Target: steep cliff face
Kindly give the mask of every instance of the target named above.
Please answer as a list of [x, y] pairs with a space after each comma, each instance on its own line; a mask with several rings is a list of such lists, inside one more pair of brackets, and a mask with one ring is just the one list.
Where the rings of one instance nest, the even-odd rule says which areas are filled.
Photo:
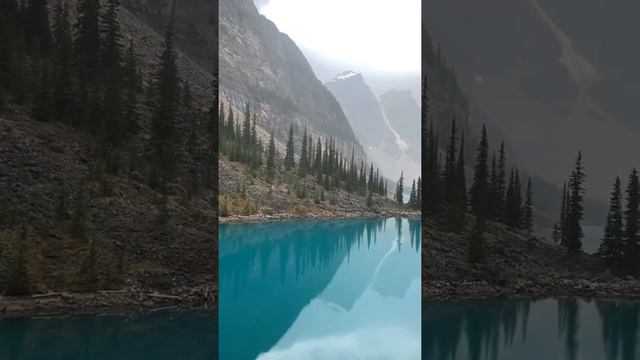
[[391, 125], [402, 139], [407, 143], [407, 154], [416, 161], [420, 162], [421, 137], [417, 123], [421, 116], [420, 112], [420, 108], [409, 90], [389, 90], [380, 96], [380, 103], [384, 113]]
[[[218, 9], [216, 1], [204, 0], [183, 0], [176, 2], [175, 22], [174, 27], [177, 45], [181, 50], [206, 70], [212, 72], [216, 66], [218, 29], [217, 23]], [[133, 14], [160, 34], [164, 32], [171, 19], [171, 1], [143, 0], [121, 0], [122, 5]]]
[[375, 148], [379, 149], [393, 156], [399, 155], [400, 149], [395, 142], [395, 138], [385, 119], [377, 99], [370, 88], [365, 81], [362, 74], [349, 71], [340, 73], [324, 85], [336, 98], [341, 105], [358, 139], [366, 149]]
[[315, 76], [308, 62], [296, 45], [288, 36], [280, 32], [273, 23], [260, 14], [251, 0], [220, 0], [220, 87], [221, 97], [238, 109], [244, 109], [246, 101], [259, 110], [258, 126], [267, 132], [273, 130], [277, 140], [284, 142], [290, 125], [295, 126], [297, 136], [302, 136], [302, 129], [305, 125], [313, 136], [332, 137], [345, 148], [358, 147], [356, 138], [339, 104]]

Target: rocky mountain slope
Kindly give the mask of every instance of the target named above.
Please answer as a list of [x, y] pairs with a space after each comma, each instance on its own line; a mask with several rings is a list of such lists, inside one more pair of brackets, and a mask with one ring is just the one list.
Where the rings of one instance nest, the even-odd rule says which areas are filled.
[[[346, 71], [339, 74], [324, 84], [338, 100], [366, 153], [370, 159], [380, 166], [382, 173], [389, 177], [397, 177], [403, 171], [406, 178], [415, 179], [420, 175], [419, 151], [420, 147], [419, 136], [420, 112], [416, 102], [410, 103], [391, 104], [395, 98], [387, 98], [387, 109], [383, 105], [382, 100], [375, 96], [362, 74], [351, 71]], [[407, 91], [409, 98], [411, 93]]]
[[222, 101], [234, 108], [243, 110], [247, 102], [258, 111], [257, 126], [265, 135], [273, 130], [276, 140], [285, 144], [290, 124], [295, 127], [297, 141], [301, 139], [304, 126], [314, 138], [326, 138], [333, 137], [341, 148], [348, 149], [355, 147], [361, 156], [361, 148], [340, 106], [330, 92], [326, 90], [315, 76], [307, 60], [293, 41], [285, 34], [281, 33], [273, 23], [260, 14], [252, 0], [221, 0], [220, 5], [220, 89]]
[[421, 140], [420, 131], [418, 131], [418, 119], [421, 119], [421, 110], [415, 99], [409, 90], [398, 90], [392, 89], [382, 94], [379, 99], [380, 104], [385, 115], [391, 125], [401, 138], [407, 145], [406, 153], [410, 157], [420, 163], [421, 145]]
[[[188, 156], [186, 137], [198, 118], [181, 115], [176, 121], [178, 164], [178, 175], [163, 193], [149, 185], [144, 175], [144, 157], [148, 152], [150, 133], [149, 109], [144, 101], [140, 106], [139, 132], [125, 144], [120, 155], [126, 153], [133, 171], [108, 174], [98, 169], [95, 156], [99, 140], [85, 131], [60, 123], [35, 122], [30, 106], [10, 105], [0, 113], [0, 186], [4, 191], [0, 195], [0, 254], [12, 254], [20, 243], [25, 245], [31, 291], [37, 293], [53, 293], [58, 295], [24, 304], [4, 306], [4, 311], [61, 311], [110, 307], [151, 307], [171, 303], [214, 303], [217, 296], [214, 281], [217, 269], [215, 220], [217, 216], [214, 175], [204, 176], [211, 159]], [[214, 27], [203, 14], [217, 14], [216, 4], [206, 1], [179, 2], [176, 19], [179, 75], [183, 86], [188, 82], [194, 99], [193, 112], [203, 112], [213, 103], [212, 72], [216, 43], [208, 32]], [[124, 45], [132, 42], [142, 75], [142, 85], [147, 89], [156, 70], [168, 13], [166, 6], [158, 8], [156, 2], [125, 1], [118, 14]], [[105, 293], [99, 296], [77, 298], [66, 292], [86, 291], [92, 289], [118, 290], [122, 296]], [[195, 149], [204, 148], [207, 139], [205, 133], [195, 136]], [[11, 263], [0, 260], [0, 268], [5, 270]], [[195, 31], [195, 38], [187, 35], [190, 28]], [[7, 281], [3, 270], [0, 283]], [[167, 296], [146, 296], [156, 292]], [[189, 41], [201, 41], [197, 47]]]
[[346, 116], [360, 143], [369, 151], [375, 148], [392, 156], [398, 156], [401, 151], [400, 146], [395, 141], [395, 137], [385, 119], [377, 99], [370, 88], [365, 81], [362, 74], [351, 71], [346, 71], [339, 74], [323, 85], [333, 94], [345, 113]]

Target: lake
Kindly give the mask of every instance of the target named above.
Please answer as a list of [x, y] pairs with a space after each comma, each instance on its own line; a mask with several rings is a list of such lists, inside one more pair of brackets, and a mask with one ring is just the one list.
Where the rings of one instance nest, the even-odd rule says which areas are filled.
[[420, 220], [390, 219], [328, 220], [306, 220], [252, 224], [226, 224], [219, 227], [219, 319], [221, 360], [281, 360], [370, 359], [419, 360], [421, 349]]
[[0, 320], [0, 359], [23, 360], [105, 360], [110, 359], [161, 360], [205, 360], [216, 359], [217, 345], [216, 319], [213, 313], [203, 311], [164, 312], [103, 316], [89, 315], [46, 318], [13, 318]]
[[541, 360], [631, 360], [640, 358], [637, 345], [639, 338], [638, 333], [640, 302], [627, 300], [606, 300], [572, 299], [521, 300], [435, 301], [428, 301], [423, 307], [423, 329], [422, 334], [423, 360]]

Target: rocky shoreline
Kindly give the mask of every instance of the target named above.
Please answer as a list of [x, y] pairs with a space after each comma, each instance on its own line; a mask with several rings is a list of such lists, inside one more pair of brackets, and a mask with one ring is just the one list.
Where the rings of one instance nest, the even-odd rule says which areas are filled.
[[497, 298], [538, 298], [561, 297], [608, 298], [621, 298], [640, 299], [640, 283], [636, 280], [623, 280], [608, 282], [603, 282], [584, 280], [566, 280], [561, 280], [538, 283], [527, 280], [517, 281], [511, 286], [499, 286], [483, 281], [462, 281], [458, 282], [442, 281], [434, 281], [424, 286], [422, 294], [423, 300], [463, 300]]
[[530, 298], [553, 297], [620, 298], [640, 298], [640, 280], [632, 277], [620, 277], [608, 271], [596, 255], [581, 253], [576, 256], [569, 256], [563, 247], [535, 238], [528, 239], [524, 234], [497, 223], [490, 223], [485, 234], [487, 256], [486, 263], [470, 264], [467, 255], [467, 232], [451, 233], [435, 221], [427, 220], [423, 228], [422, 299], [457, 300], [505, 297], [510, 298], [526, 297]]
[[392, 211], [370, 212], [345, 212], [320, 211], [312, 213], [298, 214], [285, 213], [268, 215], [264, 214], [250, 215], [245, 216], [237, 215], [225, 217], [219, 217], [217, 221], [221, 224], [230, 223], [244, 223], [293, 220], [315, 219], [319, 220], [330, 219], [356, 219], [379, 218], [402, 217], [416, 219], [420, 219], [420, 212], [410, 211]]
[[196, 287], [194, 288], [182, 288], [160, 293], [156, 291], [147, 291], [139, 289], [131, 289], [100, 291], [93, 293], [82, 293], [60, 292], [33, 295], [28, 297], [0, 297], [0, 318], [54, 316], [92, 314], [112, 314], [156, 311], [173, 309], [180, 310], [198, 309], [216, 311], [217, 296], [211, 287]]

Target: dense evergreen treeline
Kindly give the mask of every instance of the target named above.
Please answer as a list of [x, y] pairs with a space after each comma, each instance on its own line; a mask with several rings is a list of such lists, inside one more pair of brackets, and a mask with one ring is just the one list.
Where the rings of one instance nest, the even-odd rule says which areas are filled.
[[[167, 28], [161, 53], [151, 79], [145, 83], [133, 41], [125, 41], [118, 21], [119, 1], [79, 0], [75, 11], [71, 11], [65, 1], [31, 0], [3, 0], [0, 4], [0, 112], [30, 112], [35, 121], [61, 124], [87, 132], [93, 140], [89, 164], [89, 181], [100, 182], [101, 196], [109, 193], [109, 175], [128, 176], [136, 172], [144, 175], [146, 183], [166, 195], [169, 191], [168, 183], [189, 179], [188, 194], [189, 199], [203, 185], [215, 187], [215, 162], [206, 160], [214, 158], [217, 150], [217, 99], [208, 110], [196, 110], [189, 84], [180, 78], [172, 23]], [[67, 194], [62, 186], [56, 218], [58, 228], [65, 229], [69, 241], [82, 249], [81, 269], [78, 273], [82, 279], [74, 280], [76, 290], [91, 291], [120, 282], [110, 280], [114, 274], [122, 274], [122, 251], [108, 249], [107, 244], [97, 245], [90, 217], [87, 213], [88, 194], [80, 183], [74, 204], [67, 204]], [[26, 242], [30, 239], [25, 220], [15, 216], [15, 204], [0, 204], [14, 214], [13, 218], [0, 219], [0, 223], [17, 230], [21, 235], [16, 234], [12, 252], [4, 251], [5, 258], [0, 258], [8, 267], [5, 294], [23, 295], [32, 291]], [[206, 134], [207, 141], [199, 142], [198, 134]], [[143, 131], [151, 136], [136, 136]]]
[[510, 227], [522, 230], [530, 236], [533, 230], [533, 205], [531, 180], [528, 179], [526, 189], [523, 193], [520, 176], [517, 168], [511, 169], [508, 182], [506, 176], [507, 170], [504, 143], [500, 147], [498, 157], [494, 152], [489, 166], [489, 148], [486, 128], [483, 128], [478, 148], [472, 184], [468, 191], [465, 171], [464, 148], [464, 133], [459, 135], [454, 118], [451, 127], [451, 132], [442, 163], [438, 145], [438, 137], [433, 130], [433, 124], [429, 124], [425, 145], [425, 197], [424, 206], [426, 213], [442, 220], [452, 232], [464, 232], [467, 215], [472, 214], [477, 218], [469, 240], [470, 259], [475, 262], [484, 260], [484, 245], [483, 234], [485, 221], [489, 220], [504, 223]]
[[[146, 175], [151, 186], [162, 188], [177, 175], [181, 146], [187, 139], [187, 134], [181, 134], [175, 123], [181, 118], [194, 124], [192, 133], [202, 132], [211, 135], [216, 131], [210, 129], [214, 118], [205, 112], [193, 110], [193, 98], [188, 84], [179, 78], [172, 23], [166, 30], [164, 44], [151, 80], [146, 89], [133, 41], [125, 43], [118, 20], [119, 0], [108, 0], [103, 7], [98, 0], [78, 0], [74, 19], [66, 2], [59, 0], [52, 4], [50, 13], [48, 0], [33, 0], [27, 1], [5, 0], [0, 6], [0, 110], [6, 110], [9, 105], [20, 106], [31, 110], [34, 119], [44, 122], [57, 122], [89, 132], [97, 141], [94, 157], [98, 171], [113, 174], [125, 174], [137, 169]], [[143, 118], [149, 118], [151, 138], [146, 145], [150, 148], [142, 157], [127, 145], [140, 130]], [[205, 152], [210, 153], [215, 151], [213, 138]], [[203, 156], [187, 149], [193, 158]], [[207, 183], [214, 183], [208, 176]]]
[[[638, 275], [640, 255], [640, 182], [637, 170], [633, 169], [628, 178], [624, 199], [621, 180], [617, 175], [613, 185], [603, 238], [597, 253], [607, 267], [620, 274]], [[563, 187], [559, 220], [553, 227], [553, 238], [555, 242], [560, 244], [567, 248], [569, 255], [576, 255], [582, 251], [582, 240], [584, 236], [582, 226], [584, 207], [585, 190], [583, 186], [586, 176], [584, 170], [582, 154], [579, 152], [574, 168], [568, 181], [564, 183]], [[626, 200], [626, 204], [622, 203]]]
[[[243, 115], [235, 114], [232, 108], [225, 109], [224, 104], [219, 105], [219, 148], [221, 154], [228, 156], [229, 160], [246, 164], [252, 173], [265, 179], [268, 183], [273, 184], [278, 181], [293, 187], [299, 198], [306, 198], [311, 191], [317, 203], [325, 200], [325, 191], [340, 189], [350, 193], [366, 196], [368, 205], [372, 205], [372, 195], [375, 194], [386, 197], [388, 193], [388, 184], [373, 163], [367, 164], [362, 160], [359, 165], [355, 157], [355, 150], [352, 149], [349, 158], [337, 145], [333, 138], [323, 139], [319, 137], [315, 139], [310, 135], [305, 126], [299, 152], [296, 149], [294, 125], [290, 125], [284, 155], [280, 154], [276, 147], [273, 131], [269, 136], [269, 140], [266, 146], [256, 129], [257, 115], [247, 102]], [[420, 178], [417, 186], [414, 180], [409, 206], [413, 209], [418, 209], [420, 201]], [[404, 205], [402, 192], [404, 179], [401, 175], [396, 188], [396, 199]], [[315, 185], [308, 185], [305, 180], [309, 176], [315, 177]], [[300, 154], [296, 161], [296, 153]]]
[[632, 275], [638, 275], [640, 255], [640, 182], [637, 170], [633, 169], [628, 178], [625, 194], [626, 204], [623, 205], [622, 187], [620, 178], [616, 177], [611, 195], [609, 211], [607, 216], [604, 235], [598, 253], [608, 267], [617, 272]]
[[[441, 154], [438, 134], [434, 127], [434, 122], [430, 121], [423, 126], [424, 130], [423, 147], [424, 199], [423, 206], [426, 213], [443, 221], [452, 232], [461, 232], [466, 230], [466, 220], [469, 213], [475, 216], [475, 224], [469, 236], [469, 259], [472, 263], [485, 261], [484, 227], [487, 220], [504, 223], [510, 227], [522, 230], [530, 236], [533, 230], [533, 207], [531, 179], [528, 179], [524, 197], [518, 168], [510, 169], [508, 181], [505, 145], [501, 143], [498, 156], [494, 151], [489, 162], [489, 143], [486, 127], [483, 126], [477, 150], [471, 187], [467, 190], [464, 131], [458, 131], [455, 116], [451, 123], [450, 133], [444, 156], [444, 164]], [[430, 114], [428, 77], [423, 82], [423, 117], [428, 120]]]

